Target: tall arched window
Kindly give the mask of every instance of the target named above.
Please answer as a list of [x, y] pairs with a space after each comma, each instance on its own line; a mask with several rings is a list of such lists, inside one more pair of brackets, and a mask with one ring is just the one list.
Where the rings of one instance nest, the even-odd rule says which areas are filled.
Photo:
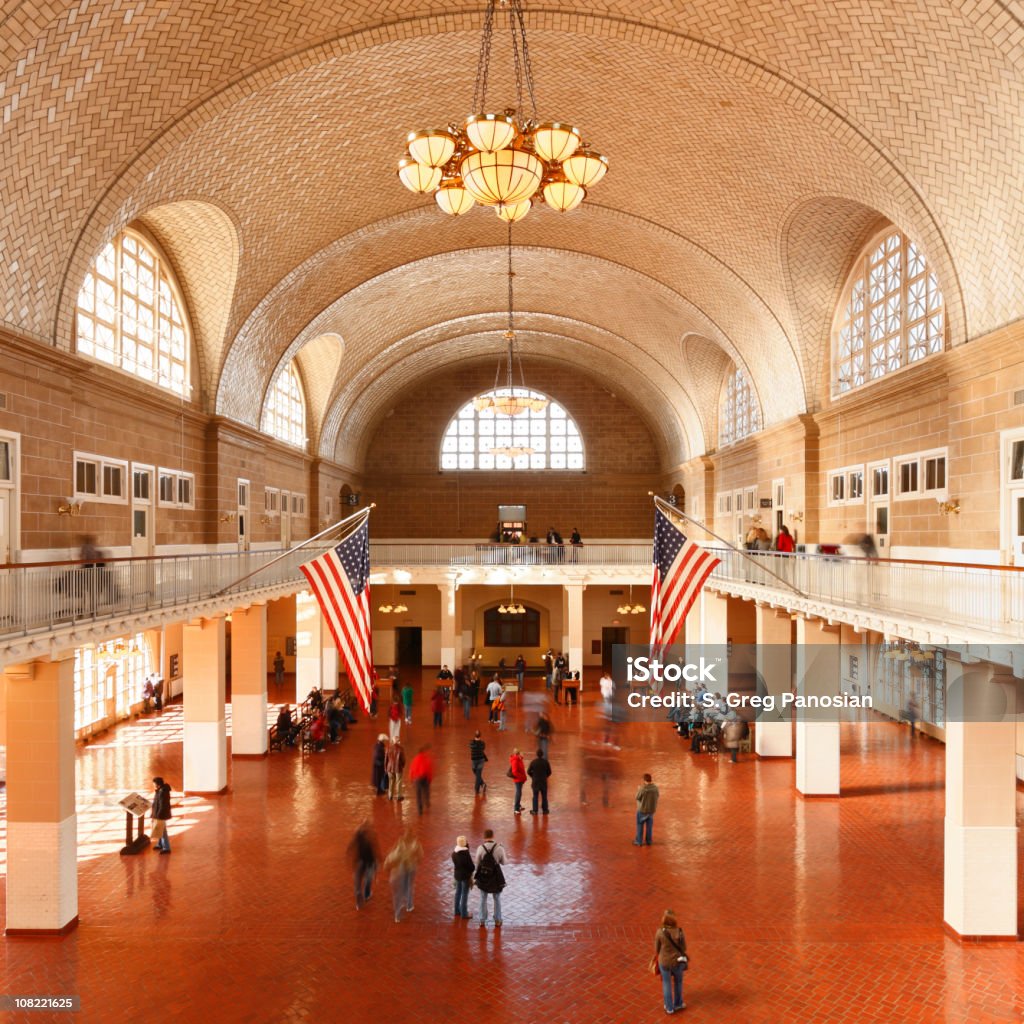
[[76, 345], [78, 353], [111, 365], [186, 398], [190, 388], [189, 362], [191, 342], [179, 290], [167, 264], [152, 243], [132, 229], [127, 229], [103, 248], [86, 276], [78, 297], [76, 324]]
[[921, 250], [906, 236], [894, 228], [889, 228], [869, 244], [855, 262], [836, 318], [833, 337], [832, 394], [838, 395], [930, 355], [943, 351], [945, 344], [945, 323], [943, 297], [935, 274], [928, 265]]
[[[443, 436], [440, 460], [441, 470], [546, 470], [583, 470], [585, 466], [583, 442], [576, 424], [560, 404], [550, 399], [542, 409], [525, 411], [515, 416], [499, 414], [490, 409], [479, 411], [477, 407], [487, 396], [507, 394], [508, 388], [483, 393], [465, 404], [451, 421]], [[496, 454], [496, 449], [529, 448], [532, 452], [516, 455]], [[546, 399], [545, 395], [530, 389], [529, 396]]]
[[760, 407], [755, 393], [745, 373], [740, 368], [733, 368], [727, 375], [722, 388], [719, 410], [719, 447], [724, 447], [760, 430], [762, 426]]
[[304, 449], [307, 443], [305, 406], [300, 379], [293, 362], [289, 362], [273, 383], [268, 393], [262, 419], [262, 431], [287, 443]]

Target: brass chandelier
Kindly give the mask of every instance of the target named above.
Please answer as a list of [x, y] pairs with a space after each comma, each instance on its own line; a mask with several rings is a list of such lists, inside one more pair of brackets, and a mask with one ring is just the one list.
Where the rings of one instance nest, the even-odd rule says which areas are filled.
[[510, 584], [510, 598], [507, 604], [500, 605], [498, 609], [499, 614], [525, 614], [526, 610], [522, 604], [517, 604], [514, 597], [514, 584]]
[[647, 611], [645, 606], [638, 602], [633, 606], [632, 600], [632, 586], [630, 583], [629, 590], [629, 601], [619, 606], [616, 610], [618, 614], [626, 615], [633, 614], [641, 614]]
[[[434, 194], [438, 207], [447, 214], [458, 217], [477, 203], [495, 208], [498, 217], [511, 223], [522, 219], [535, 203], [543, 202], [561, 213], [577, 208], [587, 196], [587, 190], [604, 178], [609, 160], [583, 142], [579, 128], [564, 122], [539, 120], [521, 0], [488, 0], [477, 66], [472, 112], [463, 123], [411, 132], [408, 137], [408, 154], [399, 161], [398, 174], [403, 184], [416, 194]], [[487, 90], [495, 10], [499, 6], [508, 10], [517, 105], [499, 112], [487, 112]], [[524, 111], [524, 83], [530, 106], [529, 116]]]

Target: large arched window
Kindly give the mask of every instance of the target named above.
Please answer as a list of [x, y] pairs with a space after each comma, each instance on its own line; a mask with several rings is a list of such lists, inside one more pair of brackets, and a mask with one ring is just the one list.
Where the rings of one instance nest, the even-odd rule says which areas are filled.
[[722, 388], [719, 410], [719, 447], [724, 447], [760, 430], [762, 426], [761, 414], [757, 397], [745, 373], [740, 368], [733, 368], [727, 375]]
[[166, 263], [153, 244], [136, 231], [127, 229], [103, 248], [86, 277], [78, 297], [76, 324], [76, 345], [78, 353], [111, 365], [186, 398], [190, 389], [190, 338], [179, 290]]
[[[499, 388], [476, 397], [461, 408], [444, 433], [439, 466], [443, 470], [546, 470], [583, 470], [585, 466], [582, 438], [576, 424], [560, 404], [550, 399], [542, 409], [525, 411], [513, 417], [489, 410], [479, 411], [477, 407], [487, 396], [508, 394], [508, 388]], [[497, 454], [496, 450], [502, 448], [530, 448], [530, 453], [517, 455]], [[546, 399], [545, 395], [530, 389], [529, 396]]]
[[943, 297], [936, 277], [918, 247], [898, 230], [891, 228], [871, 242], [856, 261], [837, 314], [833, 338], [832, 394], [839, 395], [945, 348], [945, 323]]
[[268, 393], [264, 409], [261, 428], [263, 432], [294, 446], [304, 449], [307, 443], [306, 428], [306, 411], [300, 379], [293, 362], [289, 362], [273, 383]]

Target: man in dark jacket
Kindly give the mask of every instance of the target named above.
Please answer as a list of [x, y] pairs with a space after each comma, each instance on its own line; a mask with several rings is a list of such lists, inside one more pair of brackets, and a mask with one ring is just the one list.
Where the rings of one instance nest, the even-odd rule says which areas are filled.
[[636, 836], [632, 845], [652, 845], [653, 820], [659, 797], [659, 790], [653, 783], [651, 774], [644, 774], [642, 783], [638, 789], [636, 796]]
[[170, 800], [170, 787], [162, 777], [155, 777], [153, 781], [154, 785], [154, 794], [151, 811], [153, 821], [152, 836], [156, 841], [155, 850], [162, 854], [169, 854], [171, 851], [167, 834], [167, 823], [171, 817]]
[[531, 780], [533, 797], [531, 815], [538, 815], [538, 803], [541, 804], [543, 814], [547, 815], [549, 811], [548, 798], [548, 780], [551, 774], [551, 767], [542, 750], [538, 749], [537, 755], [530, 764], [527, 773]]

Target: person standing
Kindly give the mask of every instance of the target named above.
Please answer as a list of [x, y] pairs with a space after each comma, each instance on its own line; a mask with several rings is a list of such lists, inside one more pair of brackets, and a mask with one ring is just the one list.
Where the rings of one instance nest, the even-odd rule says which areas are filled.
[[349, 844], [348, 851], [354, 870], [354, 882], [356, 910], [360, 909], [371, 897], [373, 880], [375, 876], [380, 857], [379, 850], [373, 831], [368, 822], [364, 822], [357, 830]]
[[441, 687], [438, 687], [431, 699], [431, 708], [433, 715], [433, 725], [436, 729], [442, 727], [444, 711], [446, 706], [446, 701], [443, 693]]
[[472, 768], [475, 778], [474, 794], [478, 797], [482, 792], [485, 796], [487, 787], [483, 779], [483, 774], [484, 765], [488, 759], [485, 752], [485, 743], [478, 729], [469, 744]]
[[553, 683], [553, 674], [554, 658], [552, 650], [549, 648], [543, 657], [543, 661], [545, 677], [546, 690], [551, 691]]
[[388, 714], [389, 739], [394, 740], [399, 738], [402, 721], [402, 711], [397, 696], [392, 699]]
[[[382, 795], [387, 792], [388, 786], [387, 782], [386, 761], [389, 740], [385, 734], [379, 734], [373, 749], [372, 768], [372, 784], [375, 790], [375, 795]], [[392, 742], [398, 742], [396, 737]]]
[[501, 928], [502, 919], [500, 895], [506, 883], [501, 866], [506, 863], [505, 852], [502, 846], [495, 841], [493, 830], [487, 829], [484, 834], [484, 839], [477, 851], [474, 859], [475, 869], [474, 880], [480, 894], [479, 926], [486, 929], [487, 915], [487, 895], [491, 895], [493, 899], [494, 928]]
[[376, 673], [375, 672], [371, 683], [369, 715], [370, 719], [376, 719], [378, 714], [378, 706], [380, 694]]
[[795, 543], [788, 527], [784, 524], [780, 526], [778, 537], [776, 537], [775, 548], [778, 553], [791, 554], [795, 552]]
[[570, 538], [571, 562], [576, 563], [579, 558], [579, 552], [583, 544], [581, 535], [577, 527], [573, 526]]
[[407, 683], [401, 690], [402, 703], [404, 708], [405, 723], [412, 725], [412, 719], [413, 691], [411, 684]]
[[636, 835], [632, 845], [640, 846], [644, 844], [652, 845], [653, 820], [660, 794], [657, 786], [653, 784], [651, 775], [645, 773], [641, 784], [636, 795]]
[[462, 677], [456, 681], [456, 695], [461, 702], [465, 720], [469, 720], [471, 716], [472, 693], [471, 684], [463, 673]]
[[738, 750], [740, 743], [745, 737], [747, 726], [744, 720], [737, 715], [735, 710], [731, 710], [722, 729], [722, 734], [724, 747], [730, 752], [730, 763], [736, 763], [738, 759]]
[[477, 706], [479, 702], [481, 683], [479, 673], [476, 669], [472, 669], [470, 677], [470, 687], [473, 706]]
[[434, 764], [429, 745], [421, 748], [410, 764], [410, 778], [414, 785], [417, 801], [418, 814], [422, 815], [425, 809], [429, 809], [430, 803], [430, 788], [434, 773]]
[[395, 922], [400, 923], [403, 911], [410, 912], [414, 910], [414, 884], [417, 867], [423, 856], [423, 849], [411, 828], [407, 828], [402, 836], [389, 853], [383, 864], [390, 874]]
[[468, 909], [468, 901], [474, 868], [473, 858], [468, 849], [467, 837], [458, 835], [454, 850], [451, 856], [454, 868], [455, 892], [455, 898], [454, 917], [467, 919], [471, 916]]
[[563, 677], [568, 670], [568, 661], [560, 651], [554, 661], [553, 681], [554, 693], [554, 700], [556, 704], [561, 704], [561, 697], [563, 681]]
[[655, 936], [655, 957], [662, 980], [663, 1005], [667, 1014], [672, 1014], [686, 1008], [686, 1004], [683, 1000], [683, 973], [688, 967], [688, 958], [686, 950], [686, 940], [673, 911], [665, 910], [660, 927]]
[[279, 686], [284, 683], [285, 660], [280, 650], [278, 650], [273, 661], [273, 667], [275, 675], [275, 683]]
[[402, 801], [404, 797], [403, 790], [403, 774], [406, 760], [403, 748], [399, 740], [395, 739], [389, 746], [385, 758], [385, 768], [387, 779], [387, 787], [388, 799]]
[[514, 813], [518, 815], [522, 813], [521, 801], [523, 786], [528, 777], [526, 771], [525, 763], [519, 748], [514, 748], [510, 756], [509, 769], [509, 775], [515, 785], [514, 808]]
[[503, 691], [493, 703], [493, 707], [494, 719], [498, 726], [498, 731], [506, 731], [506, 699]]
[[526, 667], [526, 663], [522, 654], [518, 654], [515, 663], [515, 672], [517, 681], [517, 685], [520, 691], [523, 690]]
[[532, 795], [532, 815], [538, 815], [538, 803], [544, 815], [549, 814], [548, 793], [548, 780], [551, 775], [551, 768], [542, 750], [538, 749], [537, 755], [531, 762], [527, 772], [531, 781]]
[[496, 673], [488, 685], [486, 692], [486, 697], [489, 707], [489, 716], [488, 721], [493, 724], [495, 720], [494, 703], [503, 692], [503, 687]]
[[162, 777], [153, 777], [154, 795], [151, 809], [152, 821], [152, 838], [156, 840], [155, 850], [162, 854], [169, 854], [171, 850], [167, 833], [168, 823], [171, 817], [170, 797], [171, 793], [170, 785], [166, 783]]

